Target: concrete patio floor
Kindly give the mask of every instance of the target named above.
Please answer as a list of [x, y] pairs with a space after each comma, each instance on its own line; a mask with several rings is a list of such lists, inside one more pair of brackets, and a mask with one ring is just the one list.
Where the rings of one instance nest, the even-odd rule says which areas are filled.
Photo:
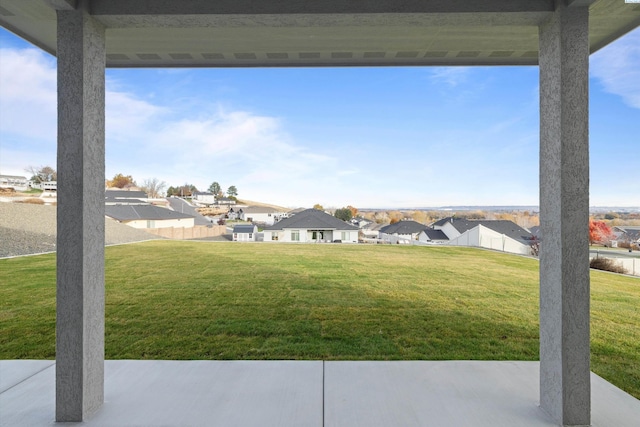
[[[511, 426], [534, 427], [555, 425], [539, 407], [539, 362], [429, 361], [357, 362], [347, 361], [114, 361], [105, 361], [105, 405], [83, 425], [92, 426], [297, 426], [388, 426]], [[77, 423], [55, 423], [55, 361], [6, 360], [0, 362], [0, 426], [24, 426], [73, 425]], [[592, 425], [598, 427], [636, 427], [640, 418], [640, 401], [592, 373]]]

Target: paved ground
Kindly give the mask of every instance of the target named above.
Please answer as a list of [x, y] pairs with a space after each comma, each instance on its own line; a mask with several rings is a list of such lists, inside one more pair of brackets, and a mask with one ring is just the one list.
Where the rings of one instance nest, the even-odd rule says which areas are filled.
[[[436, 361], [367, 362], [277, 361], [106, 361], [105, 366], [105, 405], [83, 425], [90, 426], [163, 426], [358, 427], [450, 426], [489, 427], [513, 426], [528, 427], [556, 426], [538, 406], [539, 363], [535, 362]], [[55, 426], [55, 361], [0, 361], [0, 426]], [[592, 373], [592, 426], [597, 427], [636, 427], [640, 418], [640, 402]]]

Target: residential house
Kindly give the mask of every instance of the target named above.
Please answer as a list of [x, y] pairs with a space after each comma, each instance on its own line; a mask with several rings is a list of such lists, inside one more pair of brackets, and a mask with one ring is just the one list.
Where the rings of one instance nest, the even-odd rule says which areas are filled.
[[640, 248], [640, 226], [614, 226], [612, 230], [616, 237], [616, 241], [619, 245], [622, 243], [631, 245], [634, 248]]
[[438, 230], [431, 228], [425, 228], [418, 236], [418, 241], [426, 243], [439, 244], [445, 244], [449, 242], [449, 238], [446, 235], [442, 230]]
[[216, 203], [216, 197], [213, 193], [207, 192], [192, 192], [192, 202], [197, 205], [204, 206], [211, 205]]
[[195, 220], [194, 216], [164, 208], [147, 204], [107, 204], [105, 207], [105, 215], [108, 217], [135, 228], [144, 228], [193, 227]]
[[437, 221], [432, 225], [433, 229], [440, 230], [448, 237], [450, 245], [479, 247], [526, 255], [531, 255], [534, 251], [535, 240], [532, 234], [527, 230], [508, 220], [469, 220], [461, 218], [450, 217]]
[[292, 216], [285, 218], [271, 226], [264, 228], [264, 242], [280, 242], [333, 242], [358, 243], [358, 228], [322, 211], [314, 209], [306, 209]]
[[257, 225], [235, 225], [232, 233], [233, 241], [256, 241], [258, 230]]
[[218, 205], [234, 205], [236, 204], [236, 200], [226, 197], [221, 197], [217, 199], [216, 199], [215, 203]]
[[270, 226], [284, 218], [288, 218], [288, 212], [269, 207], [259, 206], [247, 206], [238, 210], [238, 219], [249, 222], [267, 225]]
[[427, 226], [412, 220], [403, 220], [380, 228], [379, 233], [379, 239], [393, 243], [409, 243], [413, 240], [417, 240], [421, 232], [427, 228]]
[[6, 175], [0, 175], [0, 188], [12, 188], [17, 191], [27, 191], [29, 188], [29, 181], [26, 177], [22, 176]]
[[376, 223], [372, 222], [367, 224], [360, 228], [360, 232], [363, 238], [368, 239], [378, 239], [379, 235], [380, 229], [386, 225]]
[[236, 220], [240, 218], [240, 214], [242, 210], [242, 208], [238, 207], [230, 207], [229, 210], [226, 215], [226, 218], [230, 220]]
[[356, 226], [361, 229], [368, 226], [374, 222], [359, 216], [358, 216], [351, 218], [350, 223], [355, 226]]

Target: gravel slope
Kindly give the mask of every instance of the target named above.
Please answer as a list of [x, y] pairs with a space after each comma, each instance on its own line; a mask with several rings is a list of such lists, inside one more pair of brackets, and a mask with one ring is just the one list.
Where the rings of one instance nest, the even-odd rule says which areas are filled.
[[[41, 205], [18, 203], [0, 203], [0, 257], [5, 257], [55, 251], [56, 247], [56, 206]], [[110, 219], [105, 219], [105, 240], [107, 245], [127, 243], [161, 238], [144, 231], [133, 228]]]

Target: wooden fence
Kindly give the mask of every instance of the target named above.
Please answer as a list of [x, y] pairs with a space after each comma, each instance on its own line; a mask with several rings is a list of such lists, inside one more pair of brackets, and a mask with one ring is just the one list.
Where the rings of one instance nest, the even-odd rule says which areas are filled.
[[149, 229], [144, 230], [148, 232], [165, 238], [182, 240], [187, 239], [194, 239], [220, 236], [226, 233], [226, 226], [216, 225], [210, 226], [197, 226], [186, 228], [173, 227]]

